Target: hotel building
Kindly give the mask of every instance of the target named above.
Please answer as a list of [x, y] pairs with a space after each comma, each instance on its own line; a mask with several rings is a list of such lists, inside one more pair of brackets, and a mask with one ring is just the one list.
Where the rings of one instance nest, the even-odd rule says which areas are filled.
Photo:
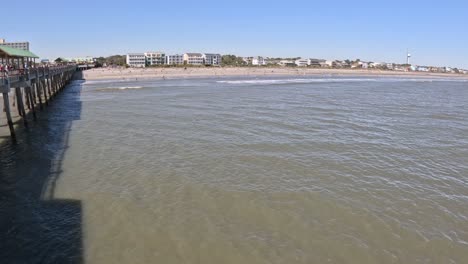
[[146, 58], [144, 53], [130, 53], [126, 55], [126, 64], [130, 66], [131, 67], [145, 67], [146, 65]]
[[203, 65], [204, 63], [204, 55], [201, 53], [185, 53], [183, 56], [184, 63], [190, 65]]
[[144, 54], [146, 61], [146, 66], [157, 65], [162, 65], [166, 63], [166, 57], [164, 53], [160, 52], [146, 52]]
[[0, 45], [9, 47], [17, 49], [25, 50], [29, 51], [29, 42], [6, 42], [5, 39], [0, 39]]
[[180, 65], [184, 64], [184, 55], [180, 54], [176, 54], [174, 55], [170, 55], [166, 56], [166, 64], [169, 65]]
[[203, 53], [204, 64], [206, 65], [219, 66], [221, 63], [221, 56], [222, 55], [218, 54], [205, 53], [204, 55]]

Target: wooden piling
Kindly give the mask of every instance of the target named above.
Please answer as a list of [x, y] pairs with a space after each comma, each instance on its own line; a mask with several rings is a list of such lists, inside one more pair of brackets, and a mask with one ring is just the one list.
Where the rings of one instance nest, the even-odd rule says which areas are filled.
[[48, 87], [50, 96], [51, 100], [53, 97], [52, 88], [50, 75], [47, 80]]
[[46, 79], [42, 79], [44, 80], [41, 80], [41, 86], [43, 90], [44, 96], [44, 98], [46, 106], [48, 106], [50, 98], [50, 95], [47, 94], [46, 81]]
[[17, 106], [21, 117], [22, 117], [25, 127], [28, 127], [28, 123], [27, 121], [26, 114], [23, 101], [23, 97], [22, 92], [20, 87], [19, 87], [15, 88], [15, 89], [17, 100]]
[[10, 110], [9, 93], [3, 93], [4, 104], [7, 120], [8, 125], [10, 130], [11, 137], [14, 142], [16, 142], [16, 136], [14, 128]]
[[33, 85], [33, 89], [35, 90], [39, 103], [39, 109], [42, 111], [43, 110], [42, 95], [41, 89], [39, 87], [39, 82], [37, 81], [40, 81], [36, 79], [36, 80]]
[[33, 115], [34, 120], [37, 120], [37, 118], [35, 109], [33, 96], [32, 92], [32, 88], [30, 87], [26, 87], [25, 90], [26, 88], [26, 92], [27, 98], [28, 96], [31, 103], [31, 108]]

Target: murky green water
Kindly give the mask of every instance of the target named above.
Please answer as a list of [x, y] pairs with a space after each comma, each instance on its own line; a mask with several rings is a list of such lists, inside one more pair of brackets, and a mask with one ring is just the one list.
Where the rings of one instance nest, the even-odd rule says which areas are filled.
[[29, 131], [19, 131], [20, 144], [1, 146], [1, 193], [0, 251], [2, 259], [15, 263], [199, 263], [467, 263], [468, 253], [468, 81], [355, 78], [272, 79], [199, 79], [126, 82], [100, 81], [76, 82], [57, 98]]

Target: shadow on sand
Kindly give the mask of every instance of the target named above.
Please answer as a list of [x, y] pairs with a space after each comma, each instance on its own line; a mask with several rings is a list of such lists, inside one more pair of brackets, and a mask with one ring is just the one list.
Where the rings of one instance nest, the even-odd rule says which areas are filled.
[[[55, 184], [61, 173], [63, 158], [68, 146], [68, 140], [72, 122], [80, 119], [81, 113], [80, 93], [82, 88], [79, 81], [74, 81], [59, 93], [43, 111], [38, 113], [38, 119], [36, 123], [31, 120], [29, 129], [22, 128], [17, 131], [18, 144], [13, 144], [10, 140], [6, 140], [0, 147], [0, 263], [83, 263], [82, 209], [81, 200], [54, 199], [54, 192]], [[74, 79], [82, 79], [78, 72]]]

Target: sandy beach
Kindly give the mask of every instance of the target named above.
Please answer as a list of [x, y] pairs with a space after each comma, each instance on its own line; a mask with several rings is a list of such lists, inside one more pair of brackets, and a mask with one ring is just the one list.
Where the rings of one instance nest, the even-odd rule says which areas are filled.
[[459, 78], [468, 79], [468, 75], [456, 74], [435, 73], [415, 72], [406, 72], [356, 69], [328, 69], [294, 68], [269, 68], [237, 67], [201, 68], [189, 67], [185, 69], [183, 68], [130, 68], [126, 69], [122, 68], [99, 68], [83, 71], [83, 79], [89, 80], [110, 79], [139, 79], [166, 78], [170, 79], [177, 78], [217, 77], [238, 76], [260, 77], [261, 76], [318, 76], [322, 75], [331, 76], [386, 76], [420, 78]]

